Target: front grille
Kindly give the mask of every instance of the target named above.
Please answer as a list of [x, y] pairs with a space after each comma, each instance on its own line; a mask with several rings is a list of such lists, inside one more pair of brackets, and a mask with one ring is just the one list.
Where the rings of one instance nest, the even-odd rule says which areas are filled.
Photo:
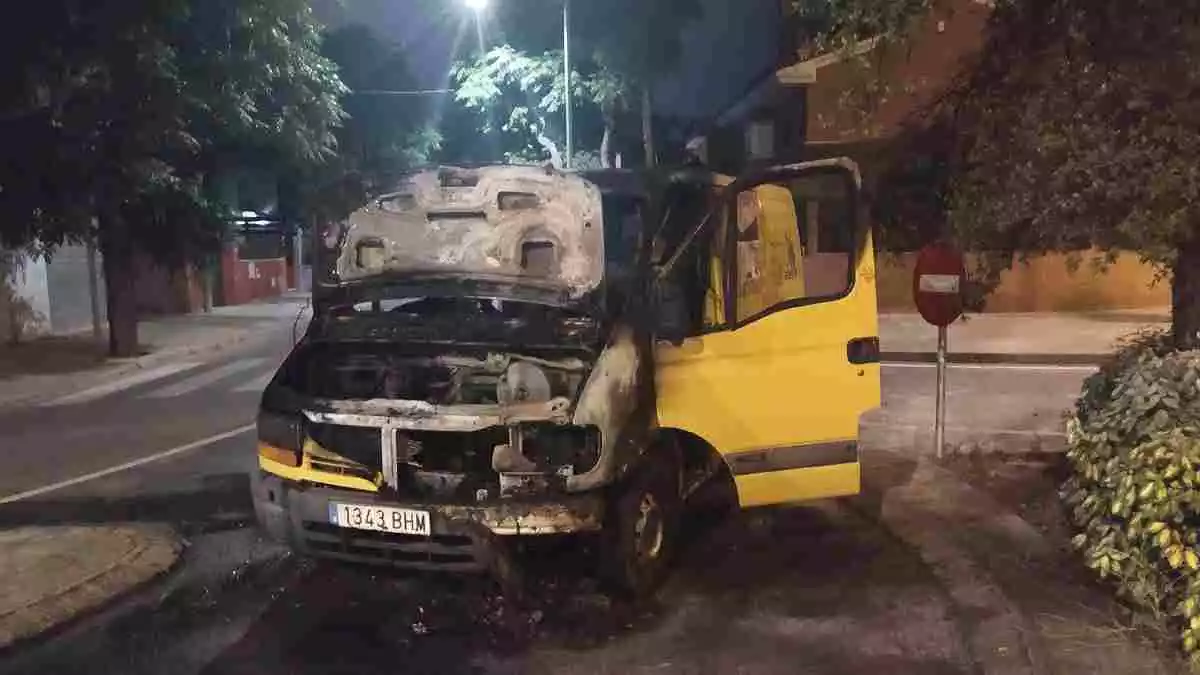
[[451, 534], [436, 534], [429, 536], [405, 535], [343, 528], [322, 522], [306, 521], [303, 525], [305, 544], [309, 551], [316, 555], [348, 561], [405, 568], [456, 571], [481, 571], [485, 566], [470, 536]]
[[382, 442], [381, 429], [372, 427], [356, 427], [322, 423], [310, 423], [306, 425], [306, 434], [323, 449], [360, 465], [373, 472], [382, 471]]

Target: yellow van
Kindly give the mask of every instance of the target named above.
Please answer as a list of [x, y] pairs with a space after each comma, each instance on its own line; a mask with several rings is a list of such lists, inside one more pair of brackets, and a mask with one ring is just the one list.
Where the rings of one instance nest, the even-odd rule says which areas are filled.
[[313, 322], [264, 393], [259, 416], [258, 466], [252, 487], [260, 525], [304, 554], [401, 567], [500, 572], [512, 569], [512, 543], [524, 537], [589, 532], [600, 536], [600, 574], [617, 590], [641, 594], [653, 589], [666, 570], [690, 498], [715, 479], [732, 482], [740, 507], [751, 507], [849, 495], [859, 491], [858, 418], [880, 402], [874, 255], [870, 232], [859, 219], [859, 173], [849, 160], [826, 160], [767, 169], [733, 179], [694, 169], [650, 176], [619, 172], [565, 174], [534, 167], [445, 168], [415, 173], [319, 238]]

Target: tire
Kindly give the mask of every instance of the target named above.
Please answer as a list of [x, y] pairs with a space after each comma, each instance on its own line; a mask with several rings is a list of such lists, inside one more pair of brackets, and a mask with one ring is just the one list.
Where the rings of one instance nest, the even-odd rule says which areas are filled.
[[677, 472], [669, 461], [664, 458], [643, 465], [626, 481], [619, 485], [610, 503], [601, 544], [602, 578], [608, 590], [615, 595], [635, 599], [646, 598], [653, 594], [665, 578], [678, 543], [682, 512]]

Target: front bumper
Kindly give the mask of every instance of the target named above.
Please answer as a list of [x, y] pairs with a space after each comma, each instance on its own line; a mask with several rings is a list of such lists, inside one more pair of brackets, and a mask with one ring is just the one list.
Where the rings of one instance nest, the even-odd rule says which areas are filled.
[[[489, 569], [495, 557], [497, 538], [516, 535], [539, 535], [599, 530], [602, 523], [603, 501], [599, 493], [553, 496], [541, 501], [504, 501], [478, 505], [413, 503], [388, 499], [373, 493], [292, 482], [257, 469], [251, 478], [254, 505], [258, 523], [268, 535], [301, 553], [318, 557], [404, 568], [461, 572], [479, 572]], [[375, 504], [423, 510], [430, 513], [430, 536], [394, 534], [338, 527], [329, 523], [329, 503], [334, 501], [361, 504]]]

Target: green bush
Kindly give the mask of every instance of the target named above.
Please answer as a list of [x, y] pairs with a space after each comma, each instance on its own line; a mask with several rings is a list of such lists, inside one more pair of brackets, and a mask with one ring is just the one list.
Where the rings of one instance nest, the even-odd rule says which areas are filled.
[[1171, 352], [1165, 335], [1145, 333], [1124, 346], [1100, 372], [1086, 380], [1074, 414], [1068, 421], [1068, 456], [1073, 470], [1062, 491], [1071, 516], [1080, 531], [1073, 542], [1083, 553], [1089, 567], [1116, 584], [1120, 596], [1179, 629], [1184, 650], [1200, 665], [1200, 550], [1197, 546], [1200, 512], [1200, 352]]

